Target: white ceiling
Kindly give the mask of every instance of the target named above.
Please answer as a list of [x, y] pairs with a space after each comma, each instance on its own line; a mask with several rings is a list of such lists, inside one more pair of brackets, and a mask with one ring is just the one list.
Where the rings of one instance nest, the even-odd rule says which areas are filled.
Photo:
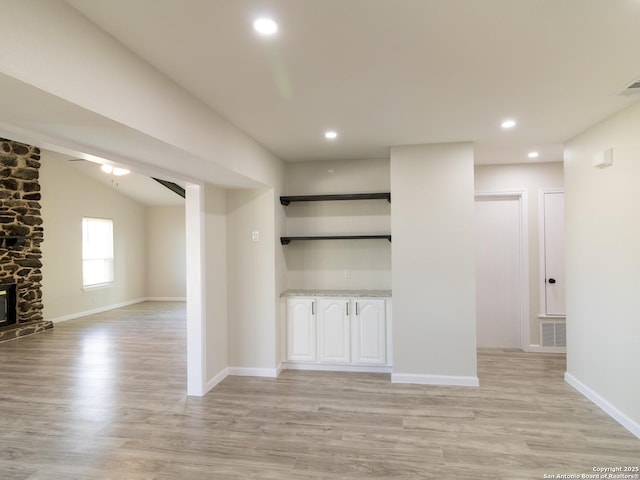
[[[540, 150], [540, 161], [561, 161], [563, 142], [639, 98], [618, 96], [619, 92], [640, 76], [640, 0], [174, 0], [66, 0], [71, 5], [133, 51], [286, 161], [387, 157], [391, 145], [463, 141], [477, 142], [476, 163], [525, 162], [528, 150]], [[252, 20], [263, 13], [279, 21], [280, 31], [274, 38], [259, 38], [251, 29]], [[505, 117], [517, 118], [518, 126], [512, 131], [502, 131], [498, 125]], [[339, 139], [328, 143], [321, 134], [330, 127], [339, 131]]]

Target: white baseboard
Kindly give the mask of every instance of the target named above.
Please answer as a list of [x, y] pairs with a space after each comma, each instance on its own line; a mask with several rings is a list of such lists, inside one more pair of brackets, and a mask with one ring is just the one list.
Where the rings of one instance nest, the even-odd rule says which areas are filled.
[[295, 370], [322, 371], [331, 371], [369, 373], [391, 373], [392, 367], [388, 366], [377, 366], [355, 365], [335, 365], [327, 364], [305, 363], [293, 363], [285, 362], [281, 365], [283, 369]]
[[634, 435], [640, 439], [640, 424], [630, 418], [600, 395], [581, 382], [568, 372], [565, 372], [565, 381], [615, 420]]
[[392, 383], [401, 383], [422, 384], [431, 385], [452, 386], [479, 387], [479, 377], [461, 376], [429, 375], [392, 373], [391, 378]]
[[148, 297], [144, 299], [146, 300], [144, 301], [149, 301], [168, 302], [186, 302], [186, 297]]
[[143, 302], [147, 300], [146, 298], [141, 298], [132, 300], [88, 310], [79, 312], [55, 318], [49, 320], [54, 323], [58, 323], [87, 316], [108, 311], [111, 310], [124, 307]]
[[229, 375], [229, 369], [225, 368], [206, 383], [201, 396], [204, 396]]
[[234, 376], [251, 376], [256, 377], [277, 378], [279, 372], [279, 368], [263, 368], [241, 367], [228, 367], [228, 374]]
[[529, 345], [525, 351], [535, 353], [566, 353], [566, 347], [549, 347], [538, 345]]

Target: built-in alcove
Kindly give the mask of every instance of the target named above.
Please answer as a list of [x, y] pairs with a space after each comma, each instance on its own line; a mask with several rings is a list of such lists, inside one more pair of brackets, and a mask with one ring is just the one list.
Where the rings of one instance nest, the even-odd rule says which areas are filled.
[[287, 164], [285, 175], [286, 185], [284, 194], [279, 198], [286, 225], [280, 237], [287, 271], [288, 289], [297, 290], [391, 290], [391, 217], [390, 166], [389, 159], [376, 159], [297, 162]]

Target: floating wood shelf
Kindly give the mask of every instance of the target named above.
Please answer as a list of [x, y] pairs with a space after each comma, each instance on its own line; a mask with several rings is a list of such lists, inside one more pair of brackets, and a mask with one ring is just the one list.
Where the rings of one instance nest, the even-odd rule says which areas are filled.
[[288, 245], [292, 241], [297, 241], [302, 240], [306, 241], [311, 240], [345, 240], [368, 239], [385, 239], [391, 242], [391, 234], [385, 234], [381, 235], [341, 235], [319, 236], [310, 236], [288, 237], [281, 237], [281, 245]]
[[317, 195], [289, 196], [281, 196], [280, 201], [282, 205], [286, 206], [293, 202], [327, 201], [358, 200], [384, 199], [391, 203], [391, 192], [384, 192], [382, 193], [371, 193], [349, 194], [339, 194]]

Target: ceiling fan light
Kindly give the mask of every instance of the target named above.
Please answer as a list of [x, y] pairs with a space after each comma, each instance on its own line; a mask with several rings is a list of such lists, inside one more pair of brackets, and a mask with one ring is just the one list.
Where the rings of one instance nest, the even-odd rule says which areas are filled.
[[130, 170], [122, 168], [116, 167], [113, 170], [113, 175], [116, 176], [121, 176], [126, 175], [130, 173]]

